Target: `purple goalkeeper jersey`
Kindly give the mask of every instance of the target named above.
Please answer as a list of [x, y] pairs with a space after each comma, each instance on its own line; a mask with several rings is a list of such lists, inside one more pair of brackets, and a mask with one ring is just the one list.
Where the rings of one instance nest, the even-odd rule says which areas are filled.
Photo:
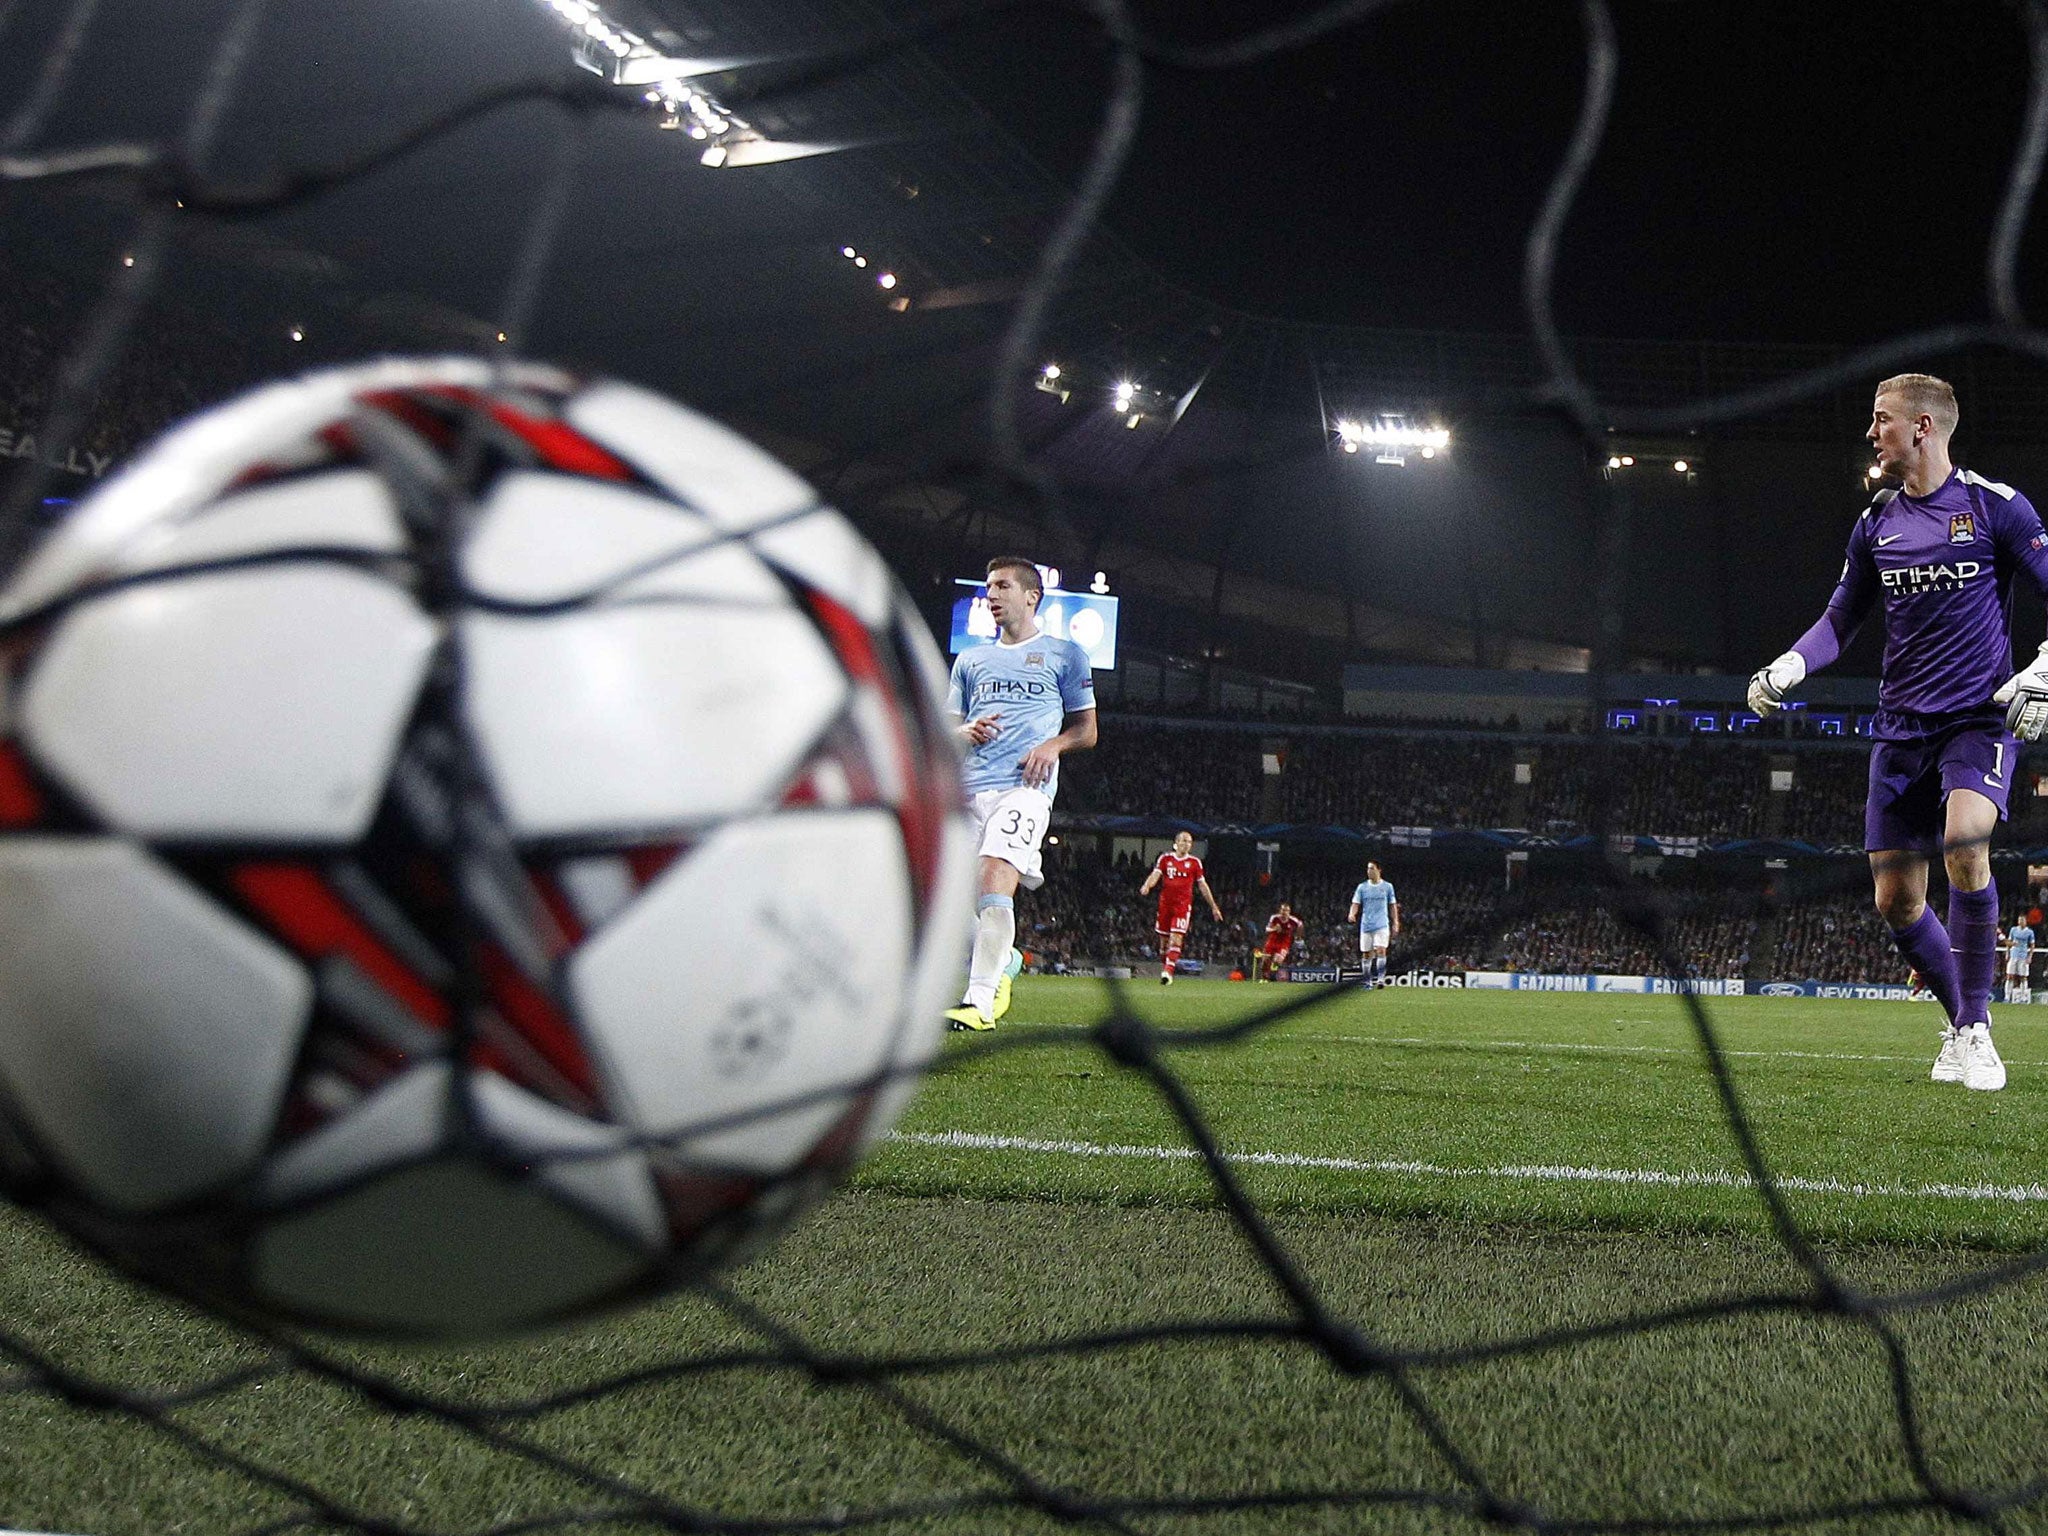
[[[1851, 530], [1842, 576], [1822, 618], [1795, 645], [1812, 671], [1836, 659], [1880, 595], [1884, 599], [1886, 635], [1879, 703], [1888, 714], [1947, 715], [1984, 708], [2013, 670], [2009, 630], [2011, 580], [2023, 568], [2037, 589], [2048, 595], [2048, 536], [2032, 503], [2012, 488], [1960, 469], [1925, 499], [1903, 493], [1865, 511]], [[1879, 736], [1914, 732], [1913, 722], [1880, 722]]]

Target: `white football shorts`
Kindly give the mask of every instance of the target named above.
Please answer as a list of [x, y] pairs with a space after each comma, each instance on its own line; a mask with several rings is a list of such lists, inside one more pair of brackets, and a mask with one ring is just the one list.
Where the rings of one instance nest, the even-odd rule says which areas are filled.
[[1382, 927], [1375, 929], [1360, 929], [1360, 952], [1388, 949], [1390, 943], [1391, 927]]
[[979, 791], [970, 800], [970, 810], [977, 825], [979, 854], [1007, 862], [1018, 870], [1024, 889], [1037, 890], [1044, 882], [1041, 845], [1049, 826], [1052, 802], [1042, 791], [1024, 785]]
[[2031, 962], [2030, 957], [2025, 959], [2009, 956], [2006, 967], [2006, 974], [2015, 979], [2023, 979], [2029, 975]]

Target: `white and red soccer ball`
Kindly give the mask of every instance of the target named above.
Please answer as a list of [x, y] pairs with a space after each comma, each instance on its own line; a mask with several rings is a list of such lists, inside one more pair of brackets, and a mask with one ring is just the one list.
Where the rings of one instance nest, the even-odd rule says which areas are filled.
[[721, 427], [647, 392], [528, 366], [445, 358], [344, 368], [269, 387], [181, 426], [107, 484], [0, 591], [0, 1184], [125, 1265], [197, 1297], [257, 1315], [396, 1334], [477, 1333], [545, 1323], [696, 1277], [769, 1239], [888, 1129], [956, 981], [970, 861], [930, 640], [874, 551], [798, 477]]

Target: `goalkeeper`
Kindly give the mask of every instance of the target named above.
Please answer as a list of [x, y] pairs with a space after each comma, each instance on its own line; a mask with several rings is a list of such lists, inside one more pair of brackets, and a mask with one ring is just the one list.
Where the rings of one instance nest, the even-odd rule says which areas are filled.
[[[1886, 635], [1864, 822], [1877, 905], [1903, 958], [1922, 975], [1949, 1017], [1930, 1077], [1983, 1091], [2003, 1088], [2007, 1072], [1991, 1039], [1989, 1005], [1995, 974], [1999, 903], [1989, 861], [1989, 838], [2006, 811], [2019, 736], [2035, 741], [2048, 723], [2048, 648], [2014, 676], [2009, 636], [2010, 592], [2016, 570], [2048, 596], [2048, 536], [2032, 503], [2012, 488], [1953, 466], [1948, 449], [1959, 415], [1952, 386], [1926, 374], [1903, 374], [1878, 385], [1868, 435], [1883, 473], [1900, 487], [1880, 491], [1852, 528], [1841, 579], [1820, 620], [1750, 681], [1748, 698], [1758, 714], [1770, 714], [1808, 674], [1835, 661], [1877, 599], [1883, 597]], [[1946, 927], [1927, 905], [1928, 860], [1938, 850], [1944, 859], [1950, 890]]]

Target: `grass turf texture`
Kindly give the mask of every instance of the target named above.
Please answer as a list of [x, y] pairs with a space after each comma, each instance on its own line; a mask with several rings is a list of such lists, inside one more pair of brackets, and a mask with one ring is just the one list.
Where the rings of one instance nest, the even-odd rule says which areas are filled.
[[[871, 1162], [862, 1183], [734, 1281], [738, 1292], [822, 1349], [868, 1354], [985, 1348], [1167, 1319], [1279, 1317], [1284, 1308], [1189, 1163], [902, 1140]], [[1668, 999], [1388, 992], [1350, 995], [1245, 1045], [1172, 1054], [1230, 1150], [1495, 1171], [1525, 1165], [1699, 1173], [1739, 1168], [1681, 1005]], [[1457, 1443], [1505, 1494], [1559, 1516], [1698, 1515], [1909, 1493], [1883, 1358], [1869, 1333], [1841, 1321], [1765, 1314], [1417, 1374]], [[1505, 1174], [1248, 1165], [1246, 1180], [1332, 1308], [1379, 1340], [1416, 1349], [1495, 1339], [1706, 1297], [1798, 1286], [1744, 1191]], [[1297, 1343], [1203, 1341], [901, 1379], [901, 1388], [1051, 1482], [1115, 1500], [1292, 1490], [1461, 1490], [1381, 1381], [1341, 1379]], [[1814, 1180], [1905, 1187], [2042, 1180], [2048, 1056], [2022, 1010], [2000, 1017], [2013, 1086], [1995, 1097], [1927, 1083], [1934, 1012], [1919, 1007], [1750, 1000], [1709, 1003], [1732, 1063], [1774, 1166]], [[819, 1387], [783, 1370], [659, 1381], [499, 1427], [695, 1508], [772, 1519], [1002, 1490], [1001, 1479], [946, 1450], [859, 1386]], [[176, 1421], [366, 1514], [452, 1532], [617, 1502], [420, 1417], [391, 1418], [351, 1391], [294, 1372], [177, 1409]], [[250, 1530], [291, 1507], [130, 1422], [20, 1391], [0, 1396], [0, 1524], [109, 1532]], [[2036, 1340], [2042, 1281], [1900, 1318], [1939, 1474], [1983, 1488], [2048, 1471], [2048, 1349]], [[222, 1328], [112, 1280], [21, 1217], [0, 1217], [0, 1328], [73, 1368], [130, 1387], [172, 1391], [261, 1356]], [[972, 1045], [917, 1100], [904, 1131], [1164, 1149], [1181, 1140], [1149, 1088], [1092, 1052], [1062, 1045], [975, 1058]], [[685, 1297], [583, 1329], [459, 1353], [342, 1349], [340, 1357], [463, 1402], [503, 1402], [760, 1340], [702, 1297]], [[1792, 1196], [1852, 1280], [1883, 1291], [1917, 1287], [1997, 1261], [1976, 1248], [2038, 1243], [2042, 1201], [1889, 1193]], [[1139, 1529], [1243, 1532], [1476, 1529], [1458, 1514], [1309, 1502], [1281, 1511], [1132, 1519]], [[1162, 1024], [1215, 1026], [1293, 990], [1199, 983], [1135, 997]], [[1029, 980], [1019, 987], [1014, 1033], [1093, 1017], [1100, 986]], [[1041, 1515], [1000, 1506], [894, 1523], [894, 1530], [1055, 1530]], [[1858, 1528], [1931, 1531], [1949, 1522], [1920, 1515], [1867, 1519]], [[2013, 1528], [2048, 1529], [2031, 1510]]]
[[[1485, 1221], [1767, 1231], [1685, 1001], [1673, 997], [1406, 990], [1348, 991], [1242, 1045], [1178, 1047], [1166, 1061], [1193, 1092], [1226, 1152], [1298, 1160], [1241, 1163], [1244, 1183], [1267, 1209], [1445, 1215]], [[2003, 1093], [1977, 1093], [1928, 1080], [1941, 1020], [1933, 1005], [1748, 998], [1703, 1000], [1759, 1143], [1802, 1223], [1830, 1238], [2022, 1248], [2048, 1244], [2048, 1007], [1994, 1009], [1995, 1029], [2013, 1081]], [[907, 1193], [1148, 1203], [1209, 1203], [1212, 1191], [1198, 1162], [1129, 1155], [1086, 1155], [1079, 1147], [1163, 1149], [1187, 1144], [1153, 1087], [1090, 1047], [996, 1052], [928, 1083], [901, 1128], [911, 1138], [949, 1134], [1075, 1144], [1075, 1150], [1032, 1151], [899, 1140], [868, 1166], [869, 1184]], [[1217, 1029], [1298, 988], [1200, 983], [1129, 995], [1162, 1026]], [[1019, 985], [1009, 1032], [1085, 1024], [1103, 1013], [1103, 983], [1032, 978]], [[1310, 1159], [1422, 1169], [1304, 1166]], [[1980, 1184], [2003, 1194], [1966, 1195]]]

